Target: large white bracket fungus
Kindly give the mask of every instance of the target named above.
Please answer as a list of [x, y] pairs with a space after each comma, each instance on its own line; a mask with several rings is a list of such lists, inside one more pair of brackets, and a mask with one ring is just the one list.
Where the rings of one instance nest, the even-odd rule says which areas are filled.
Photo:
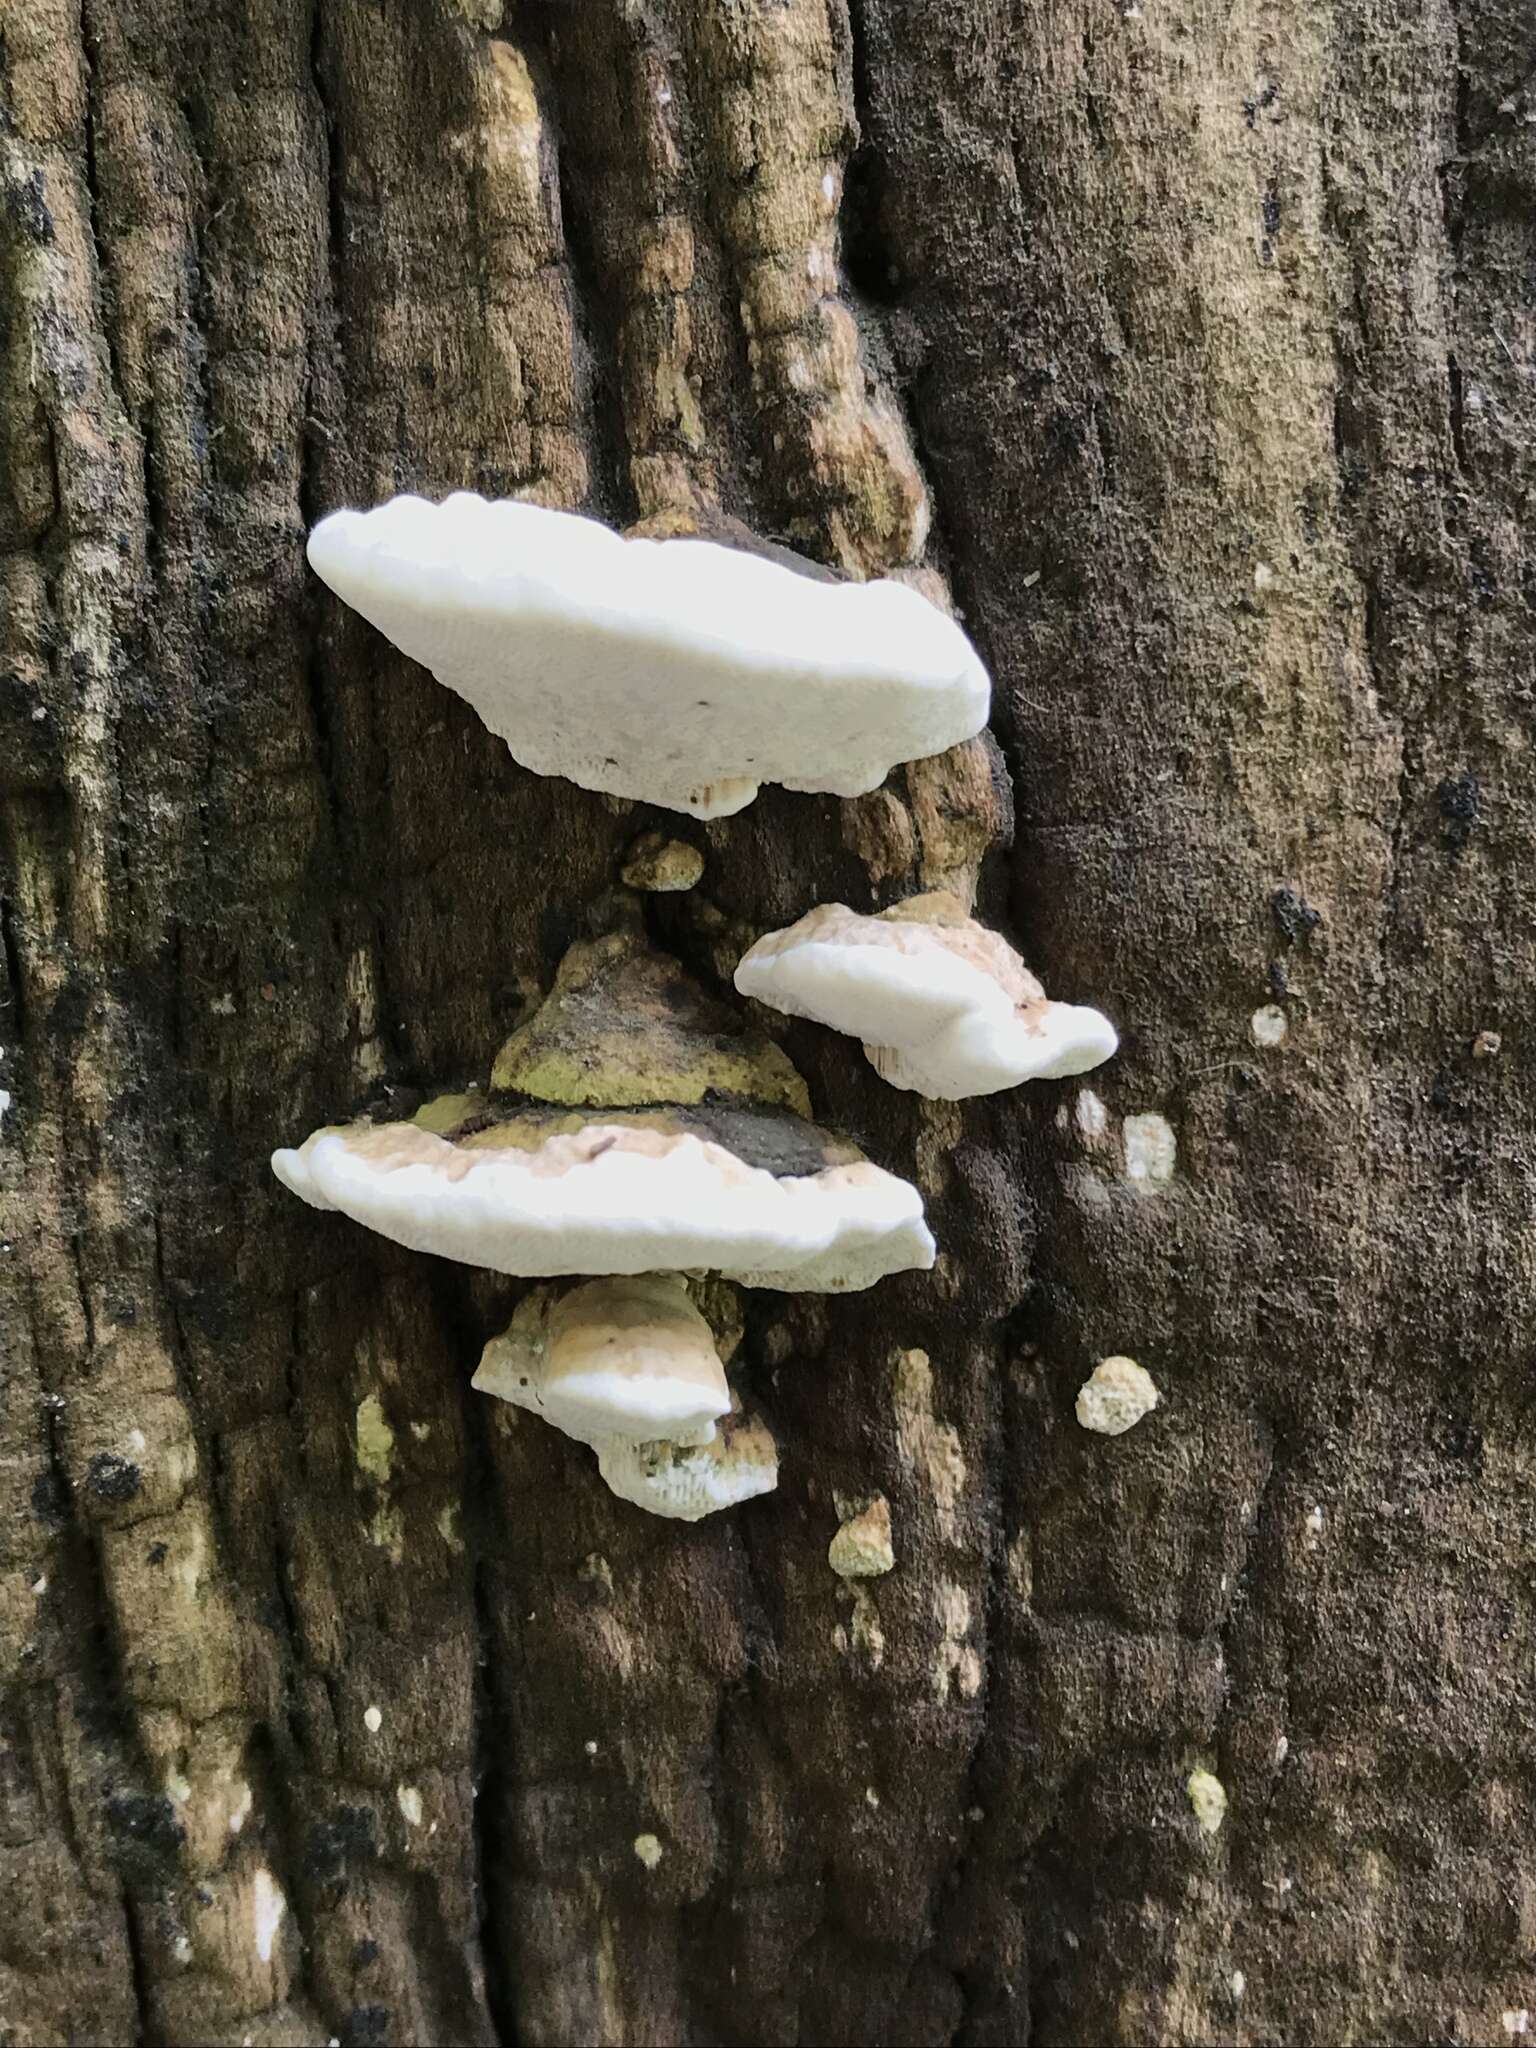
[[749, 805], [762, 782], [849, 797], [878, 787], [894, 764], [939, 753], [975, 735], [986, 721], [990, 682], [961, 628], [916, 591], [895, 581], [825, 582], [768, 557], [701, 539], [626, 539], [579, 515], [458, 492], [439, 504], [406, 494], [368, 512], [336, 511], [309, 536], [308, 557], [319, 576], [393, 642], [466, 699], [524, 766], [586, 787], [709, 818]]
[[818, 906], [791, 926], [764, 936], [743, 956], [734, 974], [737, 989], [787, 1014], [806, 1017], [863, 1040], [866, 1055], [887, 1082], [934, 1099], [957, 1099], [996, 1092], [1035, 1078], [1059, 1078], [1085, 1072], [1109, 1058], [1119, 1043], [1113, 1025], [1095, 1009], [1048, 1001], [1042, 987], [1003, 938], [970, 918], [957, 899], [942, 890], [910, 899], [876, 916], [861, 915], [838, 903]]
[[595, 1276], [584, 1285], [533, 1289], [483, 1355], [474, 1386], [534, 1412], [597, 1451], [600, 1474], [613, 1492], [656, 1514], [689, 1521], [773, 1488], [778, 1458], [767, 1425], [740, 1410], [723, 1370], [741, 1335], [739, 1306], [730, 1288], [686, 1273], [799, 1292], [861, 1290], [890, 1273], [931, 1268], [936, 1254], [918, 1190], [807, 1120], [806, 1086], [785, 1054], [629, 928], [571, 946], [546, 1000], [500, 1049], [491, 1092], [436, 1096], [409, 1121], [331, 1126], [271, 1158], [278, 1179], [315, 1208], [337, 1210], [405, 1246], [531, 1280]]
[[816, 1293], [860, 1290], [891, 1273], [931, 1267], [935, 1253], [918, 1190], [806, 1120], [805, 1085], [781, 1051], [687, 981], [678, 965], [623, 931], [571, 947], [544, 1004], [504, 1045], [493, 1070], [494, 1102], [477, 1095], [437, 1098], [407, 1123], [356, 1123], [324, 1129], [271, 1159], [279, 1180], [313, 1206], [342, 1212], [405, 1246], [520, 1277], [631, 1275], [680, 1270], [712, 1271], [744, 1284]]
[[[651, 1274], [638, 1278], [593, 1280], [568, 1291], [537, 1288], [518, 1305], [508, 1329], [487, 1344], [473, 1382], [475, 1388], [535, 1413], [597, 1452], [600, 1475], [613, 1493], [659, 1516], [691, 1521], [773, 1489], [777, 1479], [777, 1451], [766, 1423], [744, 1413], [728, 1387], [715, 1335], [679, 1274]], [[720, 1341], [728, 1351], [738, 1331]]]
[[635, 1274], [661, 1270], [710, 1270], [746, 1285], [810, 1292], [857, 1291], [894, 1272], [932, 1267], [935, 1249], [917, 1189], [791, 1113], [705, 1108], [559, 1114], [525, 1109], [491, 1122], [478, 1110], [439, 1133], [420, 1122], [333, 1126], [272, 1157], [273, 1170], [286, 1187], [316, 1208], [340, 1211], [409, 1248], [520, 1277]]

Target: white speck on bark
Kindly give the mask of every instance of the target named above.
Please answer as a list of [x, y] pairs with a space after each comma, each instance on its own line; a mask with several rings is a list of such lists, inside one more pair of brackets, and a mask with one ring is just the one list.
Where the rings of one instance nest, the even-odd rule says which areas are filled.
[[1173, 1179], [1177, 1153], [1176, 1136], [1169, 1121], [1158, 1112], [1147, 1112], [1124, 1118], [1122, 1126], [1126, 1179], [1138, 1193], [1158, 1194]]
[[1107, 1108], [1103, 1101], [1093, 1090], [1085, 1088], [1078, 1091], [1074, 1114], [1079, 1132], [1085, 1142], [1093, 1143], [1103, 1138], [1108, 1130], [1109, 1119]]
[[286, 1899], [268, 1871], [263, 1868], [257, 1870], [254, 1881], [253, 1902], [255, 1941], [259, 1959], [265, 1964], [270, 1962], [275, 1938], [286, 1911]]

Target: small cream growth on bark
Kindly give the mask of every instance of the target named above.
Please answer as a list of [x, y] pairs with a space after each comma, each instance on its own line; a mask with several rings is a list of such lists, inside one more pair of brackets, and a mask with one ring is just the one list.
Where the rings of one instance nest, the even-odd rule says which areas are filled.
[[1108, 1130], [1108, 1111], [1103, 1101], [1093, 1090], [1084, 1088], [1078, 1092], [1075, 1108], [1077, 1128], [1084, 1142], [1091, 1144], [1103, 1138]]
[[845, 1579], [878, 1576], [893, 1570], [895, 1559], [892, 1543], [890, 1506], [884, 1495], [877, 1495], [860, 1509], [843, 1520], [829, 1546], [828, 1560], [832, 1570]]
[[654, 1833], [642, 1833], [634, 1839], [633, 1846], [634, 1854], [647, 1870], [654, 1870], [662, 1859], [664, 1853], [662, 1845]]
[[1126, 1179], [1138, 1193], [1158, 1193], [1173, 1179], [1177, 1150], [1175, 1133], [1167, 1119], [1156, 1111], [1125, 1117], [1122, 1126]]
[[356, 1412], [355, 1439], [357, 1464], [375, 1483], [382, 1486], [388, 1482], [392, 1468], [395, 1433], [385, 1417], [381, 1403], [376, 1395], [370, 1394], [359, 1405]]
[[909, 1469], [922, 1471], [933, 1496], [940, 1534], [945, 1541], [954, 1541], [957, 1528], [956, 1508], [968, 1474], [956, 1429], [935, 1419], [933, 1408], [933, 1373], [928, 1353], [918, 1348], [897, 1353], [893, 1378], [893, 1395], [899, 1456]]
[[705, 864], [703, 855], [691, 845], [675, 839], [664, 839], [660, 833], [647, 833], [635, 842], [621, 870], [621, 879], [631, 888], [652, 893], [686, 892], [696, 886], [703, 876]]
[[1227, 1793], [1218, 1778], [1208, 1770], [1198, 1769], [1191, 1774], [1186, 1783], [1187, 1794], [1197, 1822], [1203, 1831], [1214, 1836], [1222, 1827], [1228, 1808]]
[[1078, 1422], [1086, 1429], [1110, 1436], [1122, 1435], [1159, 1404], [1159, 1393], [1149, 1374], [1132, 1358], [1117, 1355], [1102, 1360], [1078, 1392], [1075, 1410]]
[[980, 1690], [983, 1675], [980, 1657], [974, 1647], [966, 1641], [973, 1620], [969, 1595], [961, 1586], [947, 1581], [940, 1584], [934, 1595], [934, 1613], [943, 1633], [933, 1671], [934, 1694], [940, 1704], [948, 1700], [953, 1689], [966, 1698], [973, 1698]]

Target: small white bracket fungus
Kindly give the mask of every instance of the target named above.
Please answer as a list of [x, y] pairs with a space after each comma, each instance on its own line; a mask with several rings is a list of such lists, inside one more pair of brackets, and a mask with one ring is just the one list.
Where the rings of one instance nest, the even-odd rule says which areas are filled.
[[[777, 1453], [771, 1433], [759, 1418], [744, 1416], [725, 1379], [720, 1353], [733, 1348], [736, 1331], [719, 1337], [696, 1307], [681, 1275], [596, 1280], [564, 1292], [540, 1287], [520, 1301], [507, 1330], [486, 1345], [473, 1387], [537, 1414], [597, 1452], [599, 1473], [614, 1494], [662, 1517], [692, 1521], [767, 1491], [777, 1484]], [[696, 1281], [693, 1290], [722, 1291]]]
[[743, 809], [764, 782], [849, 796], [877, 788], [894, 764], [940, 753], [979, 732], [988, 712], [989, 679], [963, 631], [937, 607], [901, 582], [828, 582], [770, 557], [699, 539], [624, 539], [594, 521], [566, 512], [457, 492], [438, 505], [407, 494], [369, 512], [339, 511], [318, 523], [307, 544], [310, 564], [331, 587], [399, 647], [467, 700], [525, 767], [597, 790], [709, 818]]
[[1150, 1375], [1132, 1358], [1116, 1355], [1101, 1360], [1077, 1394], [1075, 1413], [1079, 1424], [1086, 1429], [1113, 1437], [1125, 1433], [1159, 1404], [1159, 1393]]
[[777, 1450], [771, 1433], [762, 1419], [737, 1410], [721, 1422], [710, 1443], [691, 1446], [665, 1442], [644, 1443], [616, 1436], [597, 1446], [599, 1473], [613, 1494], [658, 1516], [691, 1522], [775, 1489], [778, 1473]]
[[767, 934], [744, 955], [735, 972], [736, 989], [792, 1016], [804, 1016], [863, 1040], [866, 1055], [887, 1082], [934, 1099], [957, 1099], [997, 1092], [1035, 1078], [1059, 1078], [1088, 1071], [1110, 1057], [1119, 1043], [1114, 1028], [1096, 1009], [1047, 1001], [1043, 988], [1004, 939], [967, 916], [956, 897], [935, 891], [870, 917], [838, 904], [820, 905], [787, 929]]
[[613, 1436], [700, 1444], [713, 1437], [715, 1420], [730, 1411], [730, 1394], [710, 1327], [691, 1301], [684, 1280], [673, 1273], [593, 1280], [556, 1298], [541, 1289], [520, 1305], [508, 1330], [486, 1345], [473, 1385], [537, 1414], [578, 1441], [597, 1446]]

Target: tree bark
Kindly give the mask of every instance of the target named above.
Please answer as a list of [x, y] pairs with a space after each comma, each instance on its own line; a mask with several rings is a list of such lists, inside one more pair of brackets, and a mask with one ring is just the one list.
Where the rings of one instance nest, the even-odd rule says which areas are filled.
[[[1521, 0], [1224, 0], [119, 0], [0, 0], [0, 867], [5, 939], [0, 996], [0, 2042], [1494, 2042], [1514, 2040], [1536, 2000], [1531, 1443], [1534, 580], [1526, 551], [1536, 429], [1536, 52]], [[885, 1089], [850, 1041], [782, 1024], [819, 1115], [924, 1188], [942, 1262], [851, 1299], [749, 1298], [746, 1380], [780, 1438], [779, 1492], [692, 1528], [654, 1521], [605, 1493], [587, 1451], [467, 1387], [516, 1285], [410, 1254], [284, 1195], [267, 1153], [389, 1092], [476, 1079], [594, 920], [637, 833], [660, 824], [706, 856], [697, 890], [647, 900], [652, 938], [717, 988], [742, 940], [829, 898], [875, 909], [935, 883], [974, 893], [1058, 995], [1108, 1009], [1124, 1049], [1094, 1078], [945, 1107]], [[701, 827], [525, 774], [461, 703], [315, 586], [301, 544], [326, 510], [467, 486], [671, 531], [730, 518], [852, 574], [904, 573], [957, 606], [997, 678], [992, 736], [846, 803], [768, 791], [741, 816]], [[1119, 1440], [1080, 1430], [1072, 1397], [1109, 1352], [1147, 1366], [1163, 1405]], [[889, 1499], [898, 1567], [856, 1592], [828, 1568], [840, 1497]], [[1226, 1788], [1225, 1823], [1202, 1829], [1185, 1786], [1198, 1767]]]

